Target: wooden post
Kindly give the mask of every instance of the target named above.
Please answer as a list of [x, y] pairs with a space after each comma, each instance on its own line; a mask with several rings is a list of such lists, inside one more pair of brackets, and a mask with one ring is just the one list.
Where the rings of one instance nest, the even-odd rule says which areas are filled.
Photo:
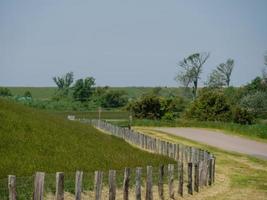
[[164, 165], [160, 165], [159, 170], [159, 174], [158, 187], [158, 191], [160, 200], [164, 200], [164, 191], [163, 187], [164, 183]]
[[194, 168], [194, 190], [195, 192], [199, 192], [199, 163], [197, 163], [199, 162], [195, 163]]
[[56, 200], [64, 200], [64, 173], [62, 172], [57, 172], [56, 175]]
[[136, 200], [141, 200], [141, 177], [142, 169], [141, 167], [137, 167], [136, 170], [136, 187], [135, 191], [136, 195]]
[[190, 163], [192, 162], [188, 163], [188, 186], [187, 184], [188, 190], [188, 194], [189, 194], [193, 195], [193, 191], [192, 176], [192, 163]]
[[95, 172], [95, 200], [101, 200], [102, 185], [103, 173], [104, 172], [96, 171]]
[[129, 198], [129, 189], [130, 173], [130, 168], [125, 168], [124, 174], [123, 187], [123, 200], [128, 200]]
[[76, 171], [75, 186], [75, 200], [81, 200], [82, 186], [83, 172], [81, 171]]
[[44, 188], [44, 183], [45, 173], [41, 172], [37, 172], [35, 175], [34, 188], [33, 200], [43, 200]]
[[152, 189], [153, 185], [153, 181], [152, 172], [153, 174], [152, 169], [153, 171], [152, 166], [147, 166], [147, 173], [146, 188], [146, 195], [145, 199], [148, 200], [153, 200], [153, 193]]
[[115, 200], [116, 198], [116, 171], [114, 170], [109, 170], [109, 200]]
[[212, 179], [214, 184], [215, 180], [215, 169], [216, 159], [217, 158], [213, 157], [213, 172], [212, 176], [213, 178]]
[[9, 200], [15, 200], [17, 199], [16, 188], [16, 176], [12, 175], [9, 175], [8, 178], [8, 182], [9, 196]]
[[174, 199], [174, 166], [173, 164], [169, 164], [168, 167], [168, 181], [169, 193], [169, 197], [170, 199]]
[[208, 184], [211, 186], [213, 182], [213, 177], [214, 171], [213, 173], [214, 167], [213, 168], [214, 163], [214, 159], [212, 158], [211, 157], [208, 161], [208, 166], [209, 164], [208, 169]]
[[182, 198], [183, 196], [183, 162], [178, 162], [178, 172], [179, 180], [178, 193]]

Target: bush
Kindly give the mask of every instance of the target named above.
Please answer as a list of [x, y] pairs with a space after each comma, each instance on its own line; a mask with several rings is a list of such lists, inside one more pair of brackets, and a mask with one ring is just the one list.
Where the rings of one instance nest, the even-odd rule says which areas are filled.
[[204, 121], [231, 121], [232, 118], [232, 114], [230, 105], [227, 101], [225, 96], [221, 91], [213, 90], [209, 90], [203, 89], [199, 96], [189, 107], [185, 114], [186, 117]]
[[125, 92], [123, 91], [109, 91], [105, 93], [101, 99], [101, 106], [102, 106], [106, 108], [115, 108], [125, 106], [127, 103], [128, 99]]
[[249, 125], [253, 123], [253, 115], [251, 114], [245, 109], [238, 107], [236, 107], [233, 112], [233, 120], [235, 123], [244, 124], [244, 125], [247, 124]]
[[132, 111], [135, 117], [143, 119], [145, 118], [148, 119], [161, 119], [164, 113], [162, 109], [161, 103], [161, 99], [158, 97], [154, 95], [148, 95], [141, 98], [141, 99], [134, 102], [129, 105], [127, 109]]
[[12, 96], [11, 91], [7, 88], [0, 88], [0, 96], [9, 97], [7, 96]]
[[175, 119], [175, 115], [171, 112], [166, 112], [162, 118], [162, 120], [167, 121], [173, 121]]
[[24, 97], [31, 98], [32, 98], [32, 95], [30, 91], [25, 91], [24, 96]]

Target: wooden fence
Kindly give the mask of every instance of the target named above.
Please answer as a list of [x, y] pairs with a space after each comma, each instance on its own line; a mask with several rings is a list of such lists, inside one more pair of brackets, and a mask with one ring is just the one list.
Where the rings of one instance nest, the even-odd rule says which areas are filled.
[[[177, 162], [177, 164], [168, 164], [167, 166], [161, 165], [157, 168], [148, 165], [145, 170], [140, 167], [134, 168], [136, 169], [125, 168], [123, 177], [122, 186], [118, 187], [117, 184], [116, 170], [110, 170], [106, 173], [99, 171], [95, 171], [94, 176], [94, 196], [90, 198], [83, 195], [84, 189], [83, 185], [84, 179], [84, 173], [81, 171], [77, 171], [75, 177], [75, 189], [74, 198], [75, 200], [88, 199], [92, 198], [96, 200], [104, 199], [104, 195], [110, 200], [118, 199], [117, 191], [121, 191], [123, 200], [134, 199], [139, 200], [143, 199], [148, 200], [153, 200], [153, 196], [157, 199], [174, 199], [179, 196], [182, 197], [187, 194], [192, 196], [195, 192], [198, 193], [203, 186], [212, 185], [214, 181], [214, 174], [212, 170], [208, 170], [204, 177], [201, 173], [201, 168], [200, 163], [195, 163], [189, 162], [185, 167], [183, 162]], [[33, 200], [41, 200], [45, 199], [45, 172], [37, 172], [34, 177]], [[57, 172], [55, 175], [55, 191], [53, 199], [58, 200], [64, 200], [64, 172]], [[9, 175], [8, 178], [9, 200], [17, 200], [16, 185], [16, 177], [13, 175]], [[108, 183], [104, 185], [104, 175], [108, 176]], [[103, 194], [103, 188], [106, 188], [107, 194]]]

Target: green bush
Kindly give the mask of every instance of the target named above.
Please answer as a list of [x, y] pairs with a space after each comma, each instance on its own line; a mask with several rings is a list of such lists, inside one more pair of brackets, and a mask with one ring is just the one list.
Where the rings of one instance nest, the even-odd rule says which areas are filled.
[[0, 88], [0, 96], [9, 97], [7, 96], [12, 96], [11, 91], [7, 88]]
[[228, 103], [226, 98], [223, 92], [215, 90], [203, 90], [195, 101], [191, 103], [185, 114], [186, 117], [189, 118], [205, 121], [231, 121], [232, 115], [230, 104]]
[[162, 118], [162, 120], [167, 121], [173, 121], [175, 119], [175, 115], [171, 112], [166, 112]]
[[233, 112], [233, 121], [236, 123], [249, 125], [253, 123], [253, 115], [251, 114], [245, 109], [238, 107], [236, 107]]
[[106, 108], [115, 108], [125, 106], [127, 103], [128, 99], [125, 92], [123, 91], [112, 91], [112, 90], [107, 92], [102, 96], [101, 101], [101, 106], [105, 107]]

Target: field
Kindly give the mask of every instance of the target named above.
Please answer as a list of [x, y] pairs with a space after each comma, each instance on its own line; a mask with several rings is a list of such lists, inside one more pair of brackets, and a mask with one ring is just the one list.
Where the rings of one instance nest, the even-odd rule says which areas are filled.
[[18, 176], [30, 176], [36, 171], [44, 171], [48, 173], [53, 173], [57, 171], [73, 172], [79, 169], [90, 172], [97, 169], [102, 170], [106, 170], [111, 168], [116, 169], [121, 169], [127, 166], [132, 167], [138, 166], [153, 165], [170, 162], [171, 160], [167, 158], [148, 153], [132, 147], [120, 139], [104, 134], [89, 126], [78, 122], [71, 122], [51, 114], [26, 107], [2, 100], [0, 100], [0, 135], [1, 139], [0, 144], [0, 178], [5, 178], [9, 174], [14, 174]]
[[[26, 91], [30, 91], [33, 97], [33, 98], [40, 99], [44, 100], [51, 99], [55, 93], [57, 89], [56, 87], [8, 87], [13, 95], [23, 95]], [[120, 90], [125, 91], [129, 98], [136, 98], [142, 96], [142, 95], [153, 91], [155, 87], [110, 87], [111, 90]], [[182, 89], [180, 88], [168, 87], [170, 88], [164, 87], [163, 86], [159, 93], [163, 96], [168, 96], [173, 94], [176, 95], [182, 94]]]
[[267, 199], [267, 186], [266, 182], [267, 178], [267, 161], [262, 160], [252, 157], [240, 154], [225, 151], [212, 147], [179, 137], [152, 130], [148, 127], [136, 127], [135, 129], [144, 133], [168, 140], [200, 148], [206, 149], [210, 151], [215, 154], [216, 158], [216, 181], [214, 186], [194, 196], [193, 200], [194, 199], [222, 200], [225, 199], [233, 200], [252, 199], [262, 200]]

